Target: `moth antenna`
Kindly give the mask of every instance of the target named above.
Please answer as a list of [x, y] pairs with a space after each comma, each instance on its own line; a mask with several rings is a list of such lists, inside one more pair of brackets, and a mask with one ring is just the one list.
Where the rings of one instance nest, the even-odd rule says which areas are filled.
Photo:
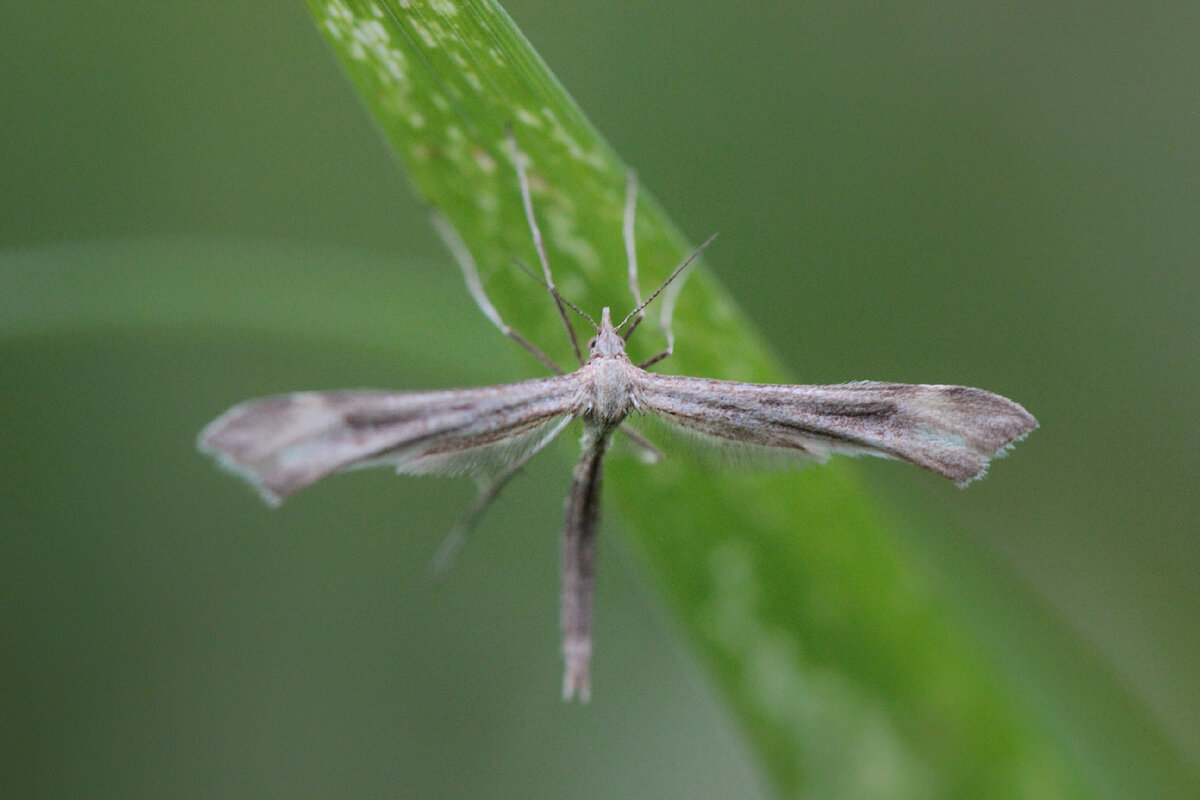
[[662, 292], [667, 287], [717, 238], [718, 234], [714, 233], [693, 251], [648, 298], [626, 316], [614, 330], [619, 331], [630, 319], [639, 314], [657, 298]]
[[597, 333], [599, 332], [600, 328], [591, 316], [574, 304], [564, 298], [560, 298], [562, 303], [568, 308], [576, 313], [588, 322]]
[[[591, 317], [583, 310], [560, 295], [557, 300], [582, 317], [592, 326], [595, 331], [599, 332], [599, 327]], [[515, 265], [519, 267], [525, 274], [544, 288], [548, 288], [539, 276], [527, 265], [517, 257], [513, 256], [511, 258]]]

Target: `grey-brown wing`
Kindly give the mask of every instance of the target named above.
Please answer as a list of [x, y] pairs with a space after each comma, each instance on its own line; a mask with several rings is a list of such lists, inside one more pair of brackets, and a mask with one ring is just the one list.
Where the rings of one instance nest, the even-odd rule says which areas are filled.
[[830, 453], [868, 454], [905, 460], [943, 475], [961, 486], [983, 475], [990, 461], [1039, 425], [1019, 404], [998, 395], [970, 387], [866, 382], [820, 386], [767, 385], [648, 374], [641, 388], [641, 405], [670, 422], [723, 441], [803, 454], [823, 461]]
[[505, 385], [458, 390], [408, 393], [376, 391], [302, 392], [250, 401], [233, 407], [202, 430], [197, 445], [258, 488], [265, 500], [273, 505], [302, 488], [336, 471], [385, 463], [407, 473], [463, 472], [498, 467], [536, 446], [552, 421], [570, 413], [578, 382], [572, 374]]

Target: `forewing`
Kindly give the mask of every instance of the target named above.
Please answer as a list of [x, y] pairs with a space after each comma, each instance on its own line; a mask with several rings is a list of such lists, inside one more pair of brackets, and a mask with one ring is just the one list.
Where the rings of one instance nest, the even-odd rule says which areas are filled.
[[866, 382], [821, 386], [762, 385], [646, 373], [639, 404], [670, 422], [715, 439], [800, 454], [824, 461], [830, 453], [867, 454], [905, 460], [941, 474], [961, 486], [985, 474], [988, 462], [1038, 426], [1036, 420], [1018, 404], [998, 395], [970, 387]]
[[333, 472], [377, 464], [393, 464], [398, 472], [419, 473], [481, 471], [503, 464], [539, 443], [544, 427], [570, 411], [578, 380], [570, 375], [504, 385], [460, 390], [412, 393], [376, 391], [303, 392], [250, 401], [232, 408], [201, 431], [197, 446], [215, 456], [223, 465], [251, 482], [271, 505]]

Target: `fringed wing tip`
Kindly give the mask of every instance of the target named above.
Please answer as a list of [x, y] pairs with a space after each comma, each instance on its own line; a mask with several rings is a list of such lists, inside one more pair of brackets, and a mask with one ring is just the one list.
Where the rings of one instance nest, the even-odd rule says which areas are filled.
[[1037, 420], [1019, 404], [1006, 398], [979, 390], [971, 390], [987, 397], [988, 402], [1002, 404], [995, 415], [988, 420], [988, 424], [981, 426], [979, 440], [972, 449], [968, 461], [945, 471], [936, 469], [963, 489], [974, 481], [986, 477], [991, 459], [1004, 457], [1021, 441], [1040, 426]]
[[244, 481], [254, 489], [266, 505], [272, 508], [278, 507], [290, 492], [282, 491], [266, 484], [266, 477], [249, 463], [239, 458], [239, 449], [231, 443], [223, 442], [221, 434], [227, 430], [235, 412], [240, 411], [241, 406], [231, 409], [205, 427], [197, 436], [196, 445], [200, 452], [213, 458], [220, 468]]

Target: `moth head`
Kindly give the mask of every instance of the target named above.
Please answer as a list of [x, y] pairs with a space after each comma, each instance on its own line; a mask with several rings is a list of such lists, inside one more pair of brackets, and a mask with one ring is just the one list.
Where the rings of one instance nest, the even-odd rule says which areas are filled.
[[592, 357], [605, 357], [625, 354], [625, 341], [615, 330], [611, 320], [610, 308], [604, 307], [602, 317], [597, 333], [589, 342], [589, 352]]

